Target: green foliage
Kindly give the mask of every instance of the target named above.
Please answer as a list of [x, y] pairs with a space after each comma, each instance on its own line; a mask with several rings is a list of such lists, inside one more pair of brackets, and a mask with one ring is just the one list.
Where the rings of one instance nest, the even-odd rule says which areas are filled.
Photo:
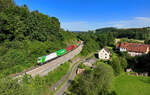
[[84, 69], [87, 70], [91, 70], [91, 67], [85, 66], [83, 63], [79, 65], [78, 68]]
[[149, 38], [150, 38], [150, 34], [149, 27], [141, 28], [137, 28], [123, 29], [119, 29], [111, 27], [109, 28], [110, 27], [106, 28], [98, 29], [96, 31], [97, 34], [107, 33], [111, 33], [115, 36], [113, 37], [122, 38], [136, 39], [143, 40]]
[[150, 63], [149, 65], [150, 61], [150, 52], [146, 55], [133, 57], [129, 59], [128, 60], [129, 65], [134, 71], [139, 72], [148, 72], [150, 75]]
[[1, 79], [0, 80], [0, 85], [1, 83], [0, 88], [0, 94], [3, 95], [31, 95], [31, 94], [27, 92], [25, 88], [16, 81], [18, 80], [13, 80], [9, 78], [3, 78]]
[[69, 66], [70, 66], [68, 62], [67, 62], [65, 63], [59, 67], [57, 67], [59, 68], [54, 71], [50, 72], [49, 72], [48, 76], [45, 76], [45, 77], [46, 81], [45, 79], [47, 85], [48, 84], [50, 86], [55, 83], [59, 80], [68, 72]]
[[82, 40], [83, 40], [85, 45], [81, 54], [85, 56], [86, 55], [91, 54], [89, 53], [95, 52], [100, 49], [104, 47], [105, 46], [113, 46], [115, 41], [115, 39], [112, 33], [106, 33], [100, 34], [96, 34], [89, 32], [91, 33], [86, 32], [88, 33], [77, 33], [77, 36]]
[[13, 0], [0, 0], [0, 73], [1, 71], [0, 76], [3, 75], [5, 76], [14, 73], [21, 72], [21, 71], [30, 67], [36, 65], [37, 58], [40, 56], [46, 55], [50, 53], [54, 52], [60, 49], [64, 48], [69, 45], [72, 44], [77, 41], [77, 38], [75, 34], [71, 32], [67, 31], [64, 30], [60, 28], [60, 24], [59, 20], [55, 17], [50, 17], [47, 15], [42, 14], [37, 11], [32, 11], [31, 13], [26, 5], [22, 6], [18, 6], [14, 4]]
[[113, 58], [111, 62], [112, 67], [114, 70], [115, 75], [117, 75], [121, 74], [123, 70], [122, 69], [121, 64], [119, 58], [115, 57], [117, 58]]
[[93, 70], [95, 71], [89, 71], [87, 72], [83, 75], [75, 82], [73, 82], [73, 85], [71, 89], [69, 90], [71, 91], [73, 95], [108, 95], [110, 93], [111, 85], [113, 77], [113, 69], [108, 65], [104, 64], [100, 64]]
[[146, 44], [150, 44], [150, 38], [146, 38], [148, 39], [145, 39], [144, 43]]
[[114, 69], [114, 73], [116, 76], [121, 74], [127, 66], [127, 60], [125, 58], [121, 57], [115, 57], [117, 56], [113, 57], [111, 62], [110, 62], [113, 69]]
[[[121, 43], [119, 42], [124, 42], [135, 43], [142, 43], [142, 41], [143, 40], [138, 40], [125, 38], [120, 38], [122, 39], [118, 42]], [[140, 41], [141, 41], [141, 42], [140, 42]]]
[[69, 67], [69, 63], [67, 62], [61, 65], [56, 69], [53, 71], [48, 73], [48, 75], [43, 77], [37, 76], [34, 78], [30, 78], [30, 76], [25, 76], [24, 80], [23, 84], [24, 82], [24, 87], [28, 88], [27, 91], [31, 93], [33, 95], [44, 95], [42, 94], [46, 95], [44, 94], [48, 95], [50, 93], [49, 88], [51, 86], [63, 77], [68, 71]]
[[85, 46], [82, 51], [81, 54], [85, 56], [86, 55], [87, 55], [92, 52], [94, 52], [99, 49], [99, 47], [98, 43], [95, 43], [97, 42], [91, 39], [90, 39], [85, 42]]
[[48, 73], [48, 75], [43, 77], [37, 76], [34, 78], [32, 78], [32, 77], [28, 75], [24, 75], [23, 79], [22, 79], [19, 84], [18, 81], [19, 80], [15, 80], [10, 78], [1, 78], [0, 81], [0, 95], [46, 95], [50, 94], [49, 87], [51, 86], [63, 77], [68, 71], [69, 67], [69, 63], [68, 62], [61, 65], [56, 69], [53, 71]]
[[13, 0], [0, 0], [0, 12], [1, 12], [10, 7], [15, 5]]

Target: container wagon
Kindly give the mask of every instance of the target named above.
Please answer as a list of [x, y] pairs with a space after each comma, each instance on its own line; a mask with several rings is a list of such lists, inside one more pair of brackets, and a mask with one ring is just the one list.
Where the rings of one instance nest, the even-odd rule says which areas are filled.
[[81, 41], [79, 41], [75, 44], [67, 47], [67, 48], [59, 50], [50, 54], [45, 56], [39, 57], [37, 62], [40, 66], [41, 65], [51, 60], [63, 55], [71, 51], [77, 47], [81, 44]]

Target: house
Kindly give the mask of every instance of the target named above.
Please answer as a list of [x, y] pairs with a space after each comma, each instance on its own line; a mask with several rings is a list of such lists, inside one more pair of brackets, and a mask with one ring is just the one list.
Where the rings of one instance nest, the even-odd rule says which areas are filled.
[[98, 54], [99, 59], [106, 60], [110, 60], [112, 54], [111, 53], [107, 47], [105, 47], [99, 51]]
[[116, 44], [116, 49], [117, 49], [121, 52], [127, 52], [132, 56], [139, 56], [145, 54], [147, 54], [149, 52], [149, 48], [150, 46], [148, 45], [137, 43], [131, 43], [124, 42]]

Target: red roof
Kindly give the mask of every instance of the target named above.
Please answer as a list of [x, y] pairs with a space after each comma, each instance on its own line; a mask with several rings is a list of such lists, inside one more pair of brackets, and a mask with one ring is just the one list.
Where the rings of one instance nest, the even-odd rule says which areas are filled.
[[136, 43], [131, 43], [123, 42], [121, 43], [116, 45], [117, 49], [118, 47], [122, 48], [126, 48], [128, 50], [126, 51], [133, 52], [143, 53], [147, 52], [147, 48], [149, 48], [149, 45], [142, 44]]

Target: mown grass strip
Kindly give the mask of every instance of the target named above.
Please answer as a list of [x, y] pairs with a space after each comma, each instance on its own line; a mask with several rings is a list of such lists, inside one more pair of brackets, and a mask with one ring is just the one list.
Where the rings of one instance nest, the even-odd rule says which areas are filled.
[[133, 76], [127, 75], [123, 74], [125, 75], [121, 75], [119, 76], [114, 79], [113, 84], [114, 87], [113, 87], [117, 95], [150, 95], [150, 90], [149, 92], [150, 88], [150, 78], [148, 77], [139, 76], [137, 77], [138, 76]]
[[68, 76], [62, 84], [51, 94], [53, 95], [60, 89], [69, 78], [72, 72], [72, 70], [75, 65], [76, 64], [80, 62], [80, 59], [79, 61], [73, 64], [70, 70], [70, 72]]

